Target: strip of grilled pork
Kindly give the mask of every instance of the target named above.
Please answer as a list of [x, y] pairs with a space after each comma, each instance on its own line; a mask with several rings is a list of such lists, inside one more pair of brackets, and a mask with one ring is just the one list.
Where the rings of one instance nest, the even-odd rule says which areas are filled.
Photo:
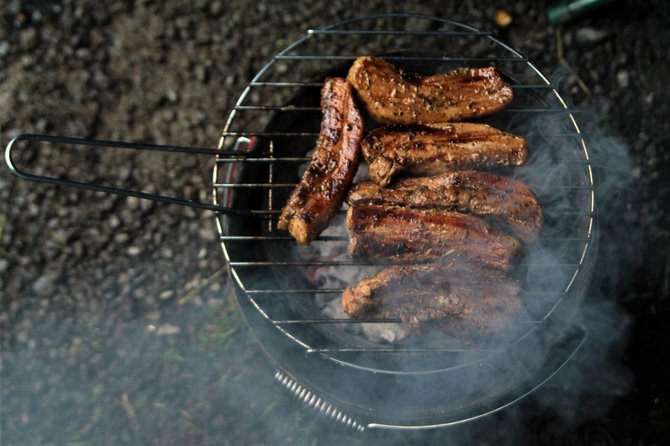
[[278, 228], [287, 229], [300, 244], [307, 244], [322, 231], [326, 228], [332, 217], [340, 207], [356, 173], [360, 156], [360, 143], [363, 136], [363, 120], [355, 104], [351, 88], [345, 78], [328, 78], [321, 92], [321, 106], [323, 113], [320, 132], [312, 159], [301, 180], [290, 197], [279, 218]]
[[498, 328], [504, 327], [509, 319], [520, 307], [520, 283], [498, 271], [460, 263], [431, 264], [389, 267], [372, 276], [365, 277], [356, 285], [346, 288], [342, 296], [342, 304], [345, 312], [353, 318], [362, 319], [383, 319], [400, 318], [403, 322], [416, 325], [423, 321], [446, 318], [481, 331], [494, 331]]
[[533, 243], [543, 223], [543, 213], [537, 198], [528, 186], [511, 178], [480, 171], [457, 171], [430, 177], [407, 178], [398, 180], [392, 187], [383, 188], [370, 181], [361, 182], [354, 185], [348, 196], [348, 203], [364, 202], [382, 205], [390, 205], [429, 209], [453, 210], [478, 215], [497, 223], [501, 223], [504, 228], [526, 243]]
[[447, 73], [430, 76], [424, 76], [400, 70], [385, 60], [376, 57], [366, 56], [355, 60], [348, 74], [347, 78], [354, 87], [371, 116], [376, 120], [384, 123], [405, 124], [422, 124], [437, 122], [459, 121], [491, 114], [502, 109], [513, 100], [512, 88], [504, 81], [494, 67], [478, 68], [460, 68]]
[[523, 165], [527, 159], [526, 141], [522, 137], [506, 132], [501, 131], [485, 124], [465, 123], [453, 123], [449, 124], [432, 124], [432, 128], [421, 128], [385, 127], [375, 129], [364, 138], [362, 145], [363, 154], [369, 165], [369, 177], [381, 186], [389, 185], [396, 175], [402, 172], [411, 175], [433, 175], [450, 171], [484, 167], [511, 167]]
[[484, 265], [504, 271], [510, 270], [514, 261], [522, 251], [521, 243], [515, 238], [492, 229], [480, 218], [458, 212], [429, 210], [395, 206], [370, 204], [356, 201], [347, 211], [347, 227], [350, 237], [348, 255], [355, 259], [363, 259], [398, 262], [427, 261], [460, 259]]

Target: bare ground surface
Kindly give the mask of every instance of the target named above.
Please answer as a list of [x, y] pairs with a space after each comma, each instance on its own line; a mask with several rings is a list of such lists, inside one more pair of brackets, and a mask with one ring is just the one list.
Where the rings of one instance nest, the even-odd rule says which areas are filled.
[[[10, 444], [321, 444], [466, 442], [470, 444], [592, 444], [613, 445], [664, 444], [670, 434], [670, 391], [666, 361], [670, 343], [669, 306], [670, 268], [668, 186], [670, 116], [668, 7], [662, 2], [625, 1], [559, 30], [545, 22], [545, 2], [448, 2], [435, 1], [405, 9], [455, 19], [498, 32], [546, 72], [556, 72], [560, 65], [558, 43], [570, 68], [561, 89], [578, 107], [590, 107], [601, 130], [626, 142], [632, 156], [631, 174], [637, 188], [611, 200], [618, 217], [603, 223], [602, 257], [624, 254], [619, 277], [603, 291], [630, 312], [632, 324], [627, 344], [613, 348], [611, 356], [632, 371], [633, 384], [610, 383], [617, 400], [590, 407], [587, 400], [599, 401], [596, 389], [569, 403], [593, 409], [592, 416], [565, 417], [564, 407], [550, 408], [529, 398], [515, 410], [452, 429], [403, 434], [389, 433], [354, 434], [296, 402], [272, 379], [273, 369], [250, 335], [229, 291], [214, 221], [209, 212], [15, 180], [5, 168], [0, 173], [0, 339], [2, 350], [0, 443]], [[228, 112], [245, 85], [270, 57], [309, 29], [356, 15], [399, 9], [390, 2], [254, 2], [232, 1], [38, 2], [0, 1], [0, 128], [2, 145], [18, 134], [30, 132], [105, 139], [215, 147]], [[94, 180], [209, 201], [212, 162], [209, 157], [131, 153], [74, 155], [42, 147], [28, 150], [24, 159], [41, 171]], [[492, 19], [496, 8], [508, 10], [515, 19], [510, 29], [498, 30]]]

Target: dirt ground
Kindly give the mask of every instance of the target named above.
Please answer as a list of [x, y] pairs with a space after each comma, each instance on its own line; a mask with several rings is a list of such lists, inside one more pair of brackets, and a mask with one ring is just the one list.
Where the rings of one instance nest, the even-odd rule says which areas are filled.
[[[628, 378], [606, 383], [607, 364], [593, 376], [604, 381], [572, 403], [585, 405], [591, 413], [568, 418], [561, 407], [550, 408], [531, 398], [510, 411], [452, 429], [421, 432], [355, 434], [317, 415], [288, 395], [273, 379], [273, 369], [248, 332], [227, 287], [224, 260], [219, 247], [214, 218], [209, 212], [17, 180], [4, 167], [0, 172], [0, 340], [2, 349], [0, 442], [4, 444], [441, 444], [645, 445], [666, 444], [670, 436], [670, 368], [661, 361], [670, 354], [670, 186], [666, 175], [670, 170], [669, 7], [664, 1], [619, 1], [583, 19], [558, 27], [547, 24], [547, 1], [479, 1], [402, 3], [403, 9], [458, 20], [499, 34], [547, 73], [563, 73], [562, 92], [576, 106], [593, 111], [592, 126], [627, 147], [632, 164], [622, 174], [634, 180], [628, 190], [603, 204], [618, 216], [601, 224], [601, 258], [619, 257], [617, 277], [598, 290], [626, 310], [629, 320], [623, 342], [611, 347], [608, 357], [628, 369]], [[356, 15], [400, 10], [401, 4], [388, 1], [269, 2], [225, 1], [4, 1], [0, 2], [0, 141], [4, 145], [21, 132], [215, 148], [227, 115], [241, 91], [268, 59], [308, 30]], [[212, 158], [181, 154], [68, 152], [41, 145], [28, 148], [20, 158], [38, 171], [204, 201], [210, 200]], [[508, 29], [498, 29], [493, 19], [496, 9], [508, 10], [514, 21]], [[597, 389], [609, 386], [611, 398], [600, 400]]]

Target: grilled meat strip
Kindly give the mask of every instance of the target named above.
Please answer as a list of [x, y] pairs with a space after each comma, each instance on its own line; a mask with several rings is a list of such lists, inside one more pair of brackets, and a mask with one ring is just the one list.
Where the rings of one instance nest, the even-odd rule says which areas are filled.
[[457, 212], [429, 210], [387, 205], [370, 204], [362, 202], [354, 202], [347, 212], [347, 227], [350, 237], [348, 255], [355, 259], [390, 260], [395, 262], [463, 259], [504, 271], [510, 270], [515, 259], [522, 251], [521, 243], [513, 237], [498, 232], [490, 227], [482, 220], [476, 217]]
[[363, 155], [369, 164], [369, 177], [381, 186], [387, 186], [398, 173], [402, 172], [412, 175], [432, 175], [449, 171], [483, 167], [510, 167], [523, 165], [527, 159], [526, 142], [524, 138], [499, 130], [484, 124], [464, 123], [432, 124], [433, 128], [411, 128], [385, 127], [375, 129], [366, 136], [362, 144]]
[[326, 228], [332, 217], [340, 207], [357, 170], [360, 156], [360, 143], [363, 136], [364, 125], [360, 112], [357, 110], [350, 85], [344, 78], [328, 78], [321, 92], [321, 105], [323, 112], [320, 132], [312, 159], [301, 180], [290, 197], [279, 218], [278, 228], [287, 229], [300, 244], [307, 244], [322, 231]]
[[405, 124], [425, 124], [433, 122], [459, 121], [498, 112], [513, 100], [512, 87], [504, 82], [494, 67], [478, 68], [460, 68], [448, 73], [426, 76], [406, 72], [377, 57], [366, 56], [356, 59], [349, 71], [347, 78], [353, 86], [372, 117], [376, 120], [384, 123]]
[[519, 294], [521, 288], [519, 282], [498, 271], [465, 264], [442, 263], [405, 266], [392, 266], [383, 270], [372, 276], [365, 277], [356, 285], [346, 288], [342, 296], [342, 306], [347, 314], [356, 319], [383, 319], [400, 318], [403, 322], [416, 325], [423, 321], [452, 317], [454, 322], [468, 325], [481, 331], [492, 331], [504, 327], [521, 305]]
[[417, 208], [453, 210], [478, 215], [501, 225], [525, 243], [533, 243], [543, 223], [543, 212], [536, 197], [527, 185], [510, 178], [480, 171], [457, 171], [430, 177], [407, 178], [398, 180], [392, 187], [382, 188], [373, 182], [368, 181], [355, 184], [348, 196], [348, 203], [362, 202], [386, 205], [404, 206]]

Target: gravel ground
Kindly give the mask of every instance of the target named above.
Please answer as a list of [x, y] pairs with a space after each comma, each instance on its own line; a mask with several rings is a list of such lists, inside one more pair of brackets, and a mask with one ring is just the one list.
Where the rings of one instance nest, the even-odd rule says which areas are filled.
[[[669, 353], [670, 191], [665, 173], [670, 170], [670, 130], [669, 7], [662, 1], [622, 1], [593, 16], [558, 29], [545, 22], [545, 2], [441, 2], [423, 2], [405, 9], [455, 19], [498, 33], [548, 73], [565, 72], [561, 89], [575, 105], [594, 110], [594, 124], [629, 147], [636, 186], [607, 205], [618, 211], [618, 218], [602, 223], [604, 256], [624, 255], [620, 272], [604, 291], [623, 306], [631, 317], [628, 345], [612, 352], [632, 372], [634, 384], [610, 406], [573, 421], [529, 399], [521, 409], [448, 431], [356, 436], [317, 416], [290, 398], [272, 379], [273, 370], [250, 336], [231, 298], [212, 214], [208, 212], [20, 181], [0, 170], [0, 343], [2, 347], [1, 442], [5, 444], [81, 443], [86, 444], [270, 444], [443, 443], [449, 440], [492, 444], [511, 439], [517, 444], [663, 444], [670, 436], [670, 369], [658, 361]], [[25, 132], [209, 147], [215, 146], [228, 111], [248, 81], [269, 58], [308, 29], [365, 13], [396, 10], [398, 6], [385, 0], [311, 3], [226, 1], [105, 2], [67, 1], [7, 1], [0, 3], [0, 139], [4, 145], [15, 135]], [[65, 153], [43, 146], [27, 149], [23, 158], [41, 171], [133, 187], [207, 201], [213, 160], [184, 155], [156, 156], [144, 153]], [[492, 19], [497, 8], [510, 12], [515, 20], [509, 29], [499, 30]]]

